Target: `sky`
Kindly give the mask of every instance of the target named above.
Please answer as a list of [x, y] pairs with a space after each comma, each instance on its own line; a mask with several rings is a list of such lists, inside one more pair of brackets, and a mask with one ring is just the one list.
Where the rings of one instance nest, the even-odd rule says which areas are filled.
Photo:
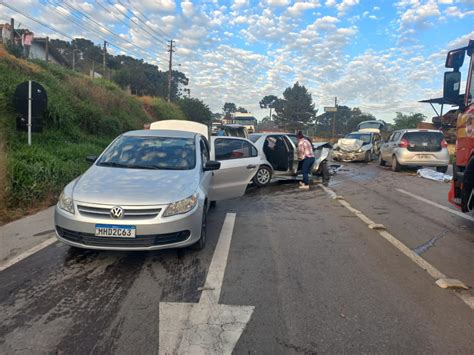
[[339, 0], [294, 1], [288, 0], [179, 1], [169, 0], [0, 0], [32, 18], [48, 24], [52, 29], [43, 26], [17, 12], [0, 5], [0, 21], [5, 22], [14, 17], [17, 24], [31, 29], [38, 36], [66, 39], [80, 37], [87, 38], [99, 44], [106, 40], [110, 42], [109, 51], [115, 54], [124, 53], [158, 65], [161, 70], [168, 70], [168, 40], [175, 39], [176, 51], [173, 55], [174, 69], [184, 72], [190, 80], [191, 96], [200, 98], [215, 112], [221, 112], [225, 102], [233, 102], [248, 109], [258, 118], [264, 117], [269, 111], [260, 109], [258, 102], [266, 95], [282, 96], [283, 91], [297, 81], [307, 87], [320, 114], [325, 106], [333, 106], [335, 96], [339, 104], [359, 108], [391, 123], [396, 113], [422, 112], [430, 119], [434, 114], [429, 104], [420, 104], [419, 100], [441, 96], [445, 57], [448, 50], [467, 45], [469, 39], [474, 39], [474, 0], [411, 0], [389, 1]]

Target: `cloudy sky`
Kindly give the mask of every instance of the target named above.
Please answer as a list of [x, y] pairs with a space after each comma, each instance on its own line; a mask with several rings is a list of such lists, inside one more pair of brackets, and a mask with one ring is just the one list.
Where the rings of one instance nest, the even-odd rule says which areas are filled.
[[388, 121], [392, 121], [396, 111], [408, 112], [422, 112], [432, 117], [432, 111], [428, 104], [417, 104], [418, 100], [441, 95], [443, 66], [447, 50], [466, 45], [469, 38], [474, 39], [474, 0], [405, 0], [397, 1], [329, 0], [302, 1], [282, 0], [267, 0], [260, 2], [248, 0], [221, 1], [127, 0], [2, 0], [7, 4], [33, 18], [48, 24], [55, 32], [12, 10], [0, 5], [0, 21], [7, 21], [12, 16], [21, 26], [31, 28], [38, 36], [45, 35], [52, 37], [86, 37], [99, 44], [105, 39], [112, 43], [110, 50], [115, 53], [123, 51], [159, 65], [162, 70], [167, 70], [167, 40], [174, 39], [176, 43], [174, 62], [190, 79], [191, 95], [203, 99], [215, 113], [221, 111], [224, 102], [233, 102], [250, 110], [260, 119], [268, 112], [259, 109], [258, 102], [263, 96], [271, 94], [281, 96], [284, 89], [298, 80], [310, 90], [317, 108], [332, 105], [336, 95], [340, 104], [358, 107]]

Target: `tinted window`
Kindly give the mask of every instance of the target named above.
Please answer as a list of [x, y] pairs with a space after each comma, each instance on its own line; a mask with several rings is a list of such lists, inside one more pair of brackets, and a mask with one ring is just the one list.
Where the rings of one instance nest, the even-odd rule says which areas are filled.
[[108, 148], [98, 162], [97, 165], [121, 168], [150, 169], [183, 170], [193, 169], [195, 167], [196, 159], [195, 142], [194, 138], [189, 139], [183, 138], [155, 137], [121, 136]]
[[244, 158], [250, 157], [257, 156], [257, 152], [255, 148], [248, 142], [243, 140], [235, 139], [215, 139], [215, 150], [216, 160], [224, 160]]
[[435, 132], [422, 131], [418, 132], [409, 132], [404, 134], [402, 139], [408, 140], [408, 151], [437, 151], [442, 150], [441, 143], [444, 138], [443, 134], [440, 132]]

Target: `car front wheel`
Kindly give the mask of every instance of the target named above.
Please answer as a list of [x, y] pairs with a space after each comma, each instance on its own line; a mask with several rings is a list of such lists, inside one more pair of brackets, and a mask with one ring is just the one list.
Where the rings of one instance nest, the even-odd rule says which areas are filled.
[[381, 152], [380, 154], [379, 152], [378, 161], [379, 165], [381, 166], [385, 166], [385, 162], [386, 163], [382, 158]]
[[265, 166], [260, 166], [258, 170], [253, 179], [253, 181], [257, 186], [262, 187], [263, 187], [269, 184], [271, 180], [272, 174], [271, 170], [269, 167]]
[[196, 243], [192, 245], [192, 249], [197, 250], [201, 250], [205, 248], [207, 236], [207, 208], [204, 208], [202, 222], [200, 239]]

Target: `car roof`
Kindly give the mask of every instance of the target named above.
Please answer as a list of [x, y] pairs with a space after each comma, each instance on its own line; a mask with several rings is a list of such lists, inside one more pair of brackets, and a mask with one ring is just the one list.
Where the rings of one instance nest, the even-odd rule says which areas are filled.
[[197, 133], [183, 131], [171, 130], [136, 130], [134, 131], [130, 131], [123, 134], [125, 136], [136, 136], [157, 137], [161, 137], [182, 138], [194, 138], [196, 134]]
[[359, 131], [355, 131], [348, 134], [370, 134], [379, 133], [377, 132], [373, 132]]
[[419, 128], [421, 129], [403, 129], [395, 131], [396, 132], [403, 132], [407, 133], [418, 132], [430, 132], [439, 133], [443, 133], [443, 132], [439, 130], [423, 129]]

